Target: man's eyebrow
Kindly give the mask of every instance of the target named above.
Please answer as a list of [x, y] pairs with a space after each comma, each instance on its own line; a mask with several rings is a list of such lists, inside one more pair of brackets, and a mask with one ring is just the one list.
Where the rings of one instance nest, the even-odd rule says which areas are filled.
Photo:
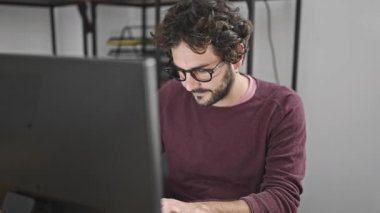
[[173, 62], [175, 61], [172, 62], [175, 67], [181, 69], [179, 70], [189, 71], [197, 69], [199, 69], [209, 66], [210, 64], [201, 65], [199, 66], [188, 69], [184, 69], [178, 66]]

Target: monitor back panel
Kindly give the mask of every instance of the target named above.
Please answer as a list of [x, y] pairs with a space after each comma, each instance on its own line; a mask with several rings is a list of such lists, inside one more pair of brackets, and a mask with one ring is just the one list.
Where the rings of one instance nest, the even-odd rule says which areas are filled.
[[157, 105], [154, 63], [153, 59], [143, 60], [123, 61], [12, 55], [0, 55], [0, 150], [0, 190], [8, 189], [17, 190], [35, 195], [93, 207], [109, 213], [128, 212], [159, 212], [159, 199], [161, 195], [161, 188]]

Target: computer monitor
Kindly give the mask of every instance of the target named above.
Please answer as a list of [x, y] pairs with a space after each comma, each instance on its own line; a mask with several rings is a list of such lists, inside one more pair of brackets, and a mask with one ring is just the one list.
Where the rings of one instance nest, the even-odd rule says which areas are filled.
[[106, 59], [92, 59], [44, 56], [0, 54], [0, 203], [4, 198], [6, 192], [15, 192], [20, 195], [34, 198], [39, 204], [41, 200], [51, 205], [60, 206], [57, 211], [61, 213], [66, 206], [75, 206], [84, 209], [107, 213], [144, 212], [160, 212], [160, 199], [162, 194], [161, 153], [159, 130], [155, 59], [116, 60]]

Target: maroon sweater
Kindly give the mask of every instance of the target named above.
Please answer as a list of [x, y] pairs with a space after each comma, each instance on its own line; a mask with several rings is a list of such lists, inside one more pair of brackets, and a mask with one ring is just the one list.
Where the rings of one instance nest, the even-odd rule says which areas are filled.
[[242, 199], [247, 202], [252, 212], [272, 212], [276, 213], [289, 212], [296, 212], [299, 205], [302, 188], [301, 184], [305, 171], [305, 143], [306, 137], [304, 112], [300, 97], [293, 91], [285, 87], [256, 79], [257, 83], [257, 89], [255, 95], [250, 100], [232, 107], [208, 107], [197, 105], [192, 96], [179, 82], [172, 80], [163, 85], [159, 92], [160, 102], [160, 120], [163, 149], [166, 155], [167, 171], [167, 189], [172, 197], [183, 201], [228, 200]]

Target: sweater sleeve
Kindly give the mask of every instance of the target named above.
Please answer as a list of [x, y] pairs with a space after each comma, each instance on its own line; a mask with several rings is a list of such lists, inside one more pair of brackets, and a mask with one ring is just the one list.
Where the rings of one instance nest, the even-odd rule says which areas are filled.
[[249, 206], [252, 213], [265, 213], [269, 212], [282, 213], [289, 213], [296, 212], [300, 202], [300, 196], [303, 190], [301, 183], [305, 173], [305, 147], [306, 137], [305, 118], [303, 106], [300, 98], [297, 94], [293, 93], [287, 95], [282, 101], [278, 101], [276, 109], [271, 118], [271, 123], [268, 136], [268, 141], [266, 147], [265, 172], [259, 193], [254, 193], [242, 198]]

